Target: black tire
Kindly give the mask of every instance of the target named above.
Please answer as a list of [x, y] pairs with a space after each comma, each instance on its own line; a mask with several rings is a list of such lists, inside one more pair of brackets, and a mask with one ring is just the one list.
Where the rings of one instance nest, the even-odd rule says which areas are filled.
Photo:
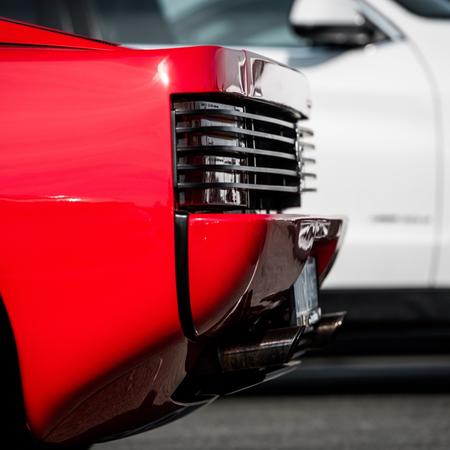
[[87, 450], [91, 447], [87, 445], [83, 446], [60, 446], [54, 445], [48, 446], [34, 440], [30, 435], [24, 432], [14, 436], [16, 437], [11, 436], [13, 445], [10, 449], [25, 450]]
[[0, 448], [3, 450], [56, 450], [60, 449], [71, 450], [88, 450], [90, 446], [73, 446], [75, 447], [46, 446], [34, 440], [24, 427], [26, 423], [19, 366], [14, 336], [3, 301], [0, 296], [0, 415], [1, 419], [0, 424], [0, 433], [1, 437]]

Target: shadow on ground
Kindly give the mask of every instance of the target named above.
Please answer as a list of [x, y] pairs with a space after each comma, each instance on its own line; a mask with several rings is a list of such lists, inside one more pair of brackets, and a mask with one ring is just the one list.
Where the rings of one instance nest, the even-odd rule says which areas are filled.
[[329, 450], [403, 449], [408, 450], [448, 450], [450, 446], [450, 360], [416, 358], [399, 360], [395, 356], [393, 360], [359, 359], [328, 361], [315, 360], [305, 364], [303, 369], [283, 379], [273, 381], [261, 387], [219, 401], [179, 421], [156, 430], [121, 441], [94, 446], [94, 450], [226, 450], [292, 450], [296, 449]]

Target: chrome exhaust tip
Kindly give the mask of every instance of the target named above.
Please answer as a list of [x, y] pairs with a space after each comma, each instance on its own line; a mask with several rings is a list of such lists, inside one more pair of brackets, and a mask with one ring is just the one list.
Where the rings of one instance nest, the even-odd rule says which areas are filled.
[[283, 366], [298, 358], [307, 351], [322, 348], [330, 344], [332, 338], [336, 331], [342, 324], [345, 316], [344, 312], [323, 315], [319, 321], [312, 327], [295, 326], [268, 330], [257, 336], [244, 341], [223, 344], [219, 349], [219, 362], [223, 372], [229, 372], [241, 370], [258, 369], [276, 366]]
[[323, 315], [321, 319], [316, 326], [313, 333], [312, 332], [310, 349], [320, 349], [329, 345], [334, 335], [338, 328], [340, 328], [345, 318], [346, 312], [337, 312]]
[[245, 389], [292, 370], [294, 366], [299, 364], [302, 356], [308, 351], [323, 348], [329, 344], [335, 332], [342, 324], [346, 313], [325, 314], [314, 326], [292, 326], [265, 330], [256, 335], [235, 337], [231, 341], [227, 340], [218, 345], [214, 345], [199, 359], [196, 368], [192, 369], [186, 378], [173, 395], [173, 400], [181, 404], [207, 404], [218, 396], [225, 395]]
[[228, 372], [240, 370], [257, 369], [266, 367], [283, 365], [288, 363], [292, 359], [305, 327], [285, 327], [287, 328], [271, 329], [266, 331], [262, 334], [245, 342], [240, 341], [239, 343], [227, 344], [219, 348], [219, 359], [221, 367], [224, 372]]

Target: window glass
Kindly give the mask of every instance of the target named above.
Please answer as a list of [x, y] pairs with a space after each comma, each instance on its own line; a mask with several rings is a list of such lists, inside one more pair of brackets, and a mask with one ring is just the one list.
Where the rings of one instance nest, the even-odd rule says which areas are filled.
[[158, 0], [93, 0], [93, 4], [96, 18], [103, 39], [115, 42], [124, 43], [148, 43], [154, 44], [169, 43], [174, 43], [169, 26], [163, 15]]
[[67, 2], [63, 0], [0, 0], [0, 16], [1, 16], [21, 21], [58, 29], [70, 32], [74, 32], [72, 25], [70, 15], [67, 9]]
[[0, 17], [4, 17], [13, 19], [25, 22], [34, 23], [38, 24], [38, 17], [36, 5], [36, 2], [32, 0], [0, 0]]
[[125, 43], [148, 44], [210, 44], [264, 46], [298, 46], [304, 43], [289, 27], [288, 16], [292, 0], [97, 0], [93, 1], [103, 38], [108, 40]]
[[429, 18], [442, 19], [450, 19], [450, 0], [394, 0], [399, 4], [411, 12], [418, 15]]

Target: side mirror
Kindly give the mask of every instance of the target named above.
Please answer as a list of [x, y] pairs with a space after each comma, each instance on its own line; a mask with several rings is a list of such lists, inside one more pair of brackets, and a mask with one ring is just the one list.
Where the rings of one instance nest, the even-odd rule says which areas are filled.
[[356, 2], [352, 0], [295, 0], [292, 5], [289, 18], [292, 27], [296, 33], [302, 37], [312, 40], [313, 44], [320, 45], [346, 47], [354, 47], [363, 46], [376, 40], [376, 32], [374, 28], [364, 17], [358, 10]]

